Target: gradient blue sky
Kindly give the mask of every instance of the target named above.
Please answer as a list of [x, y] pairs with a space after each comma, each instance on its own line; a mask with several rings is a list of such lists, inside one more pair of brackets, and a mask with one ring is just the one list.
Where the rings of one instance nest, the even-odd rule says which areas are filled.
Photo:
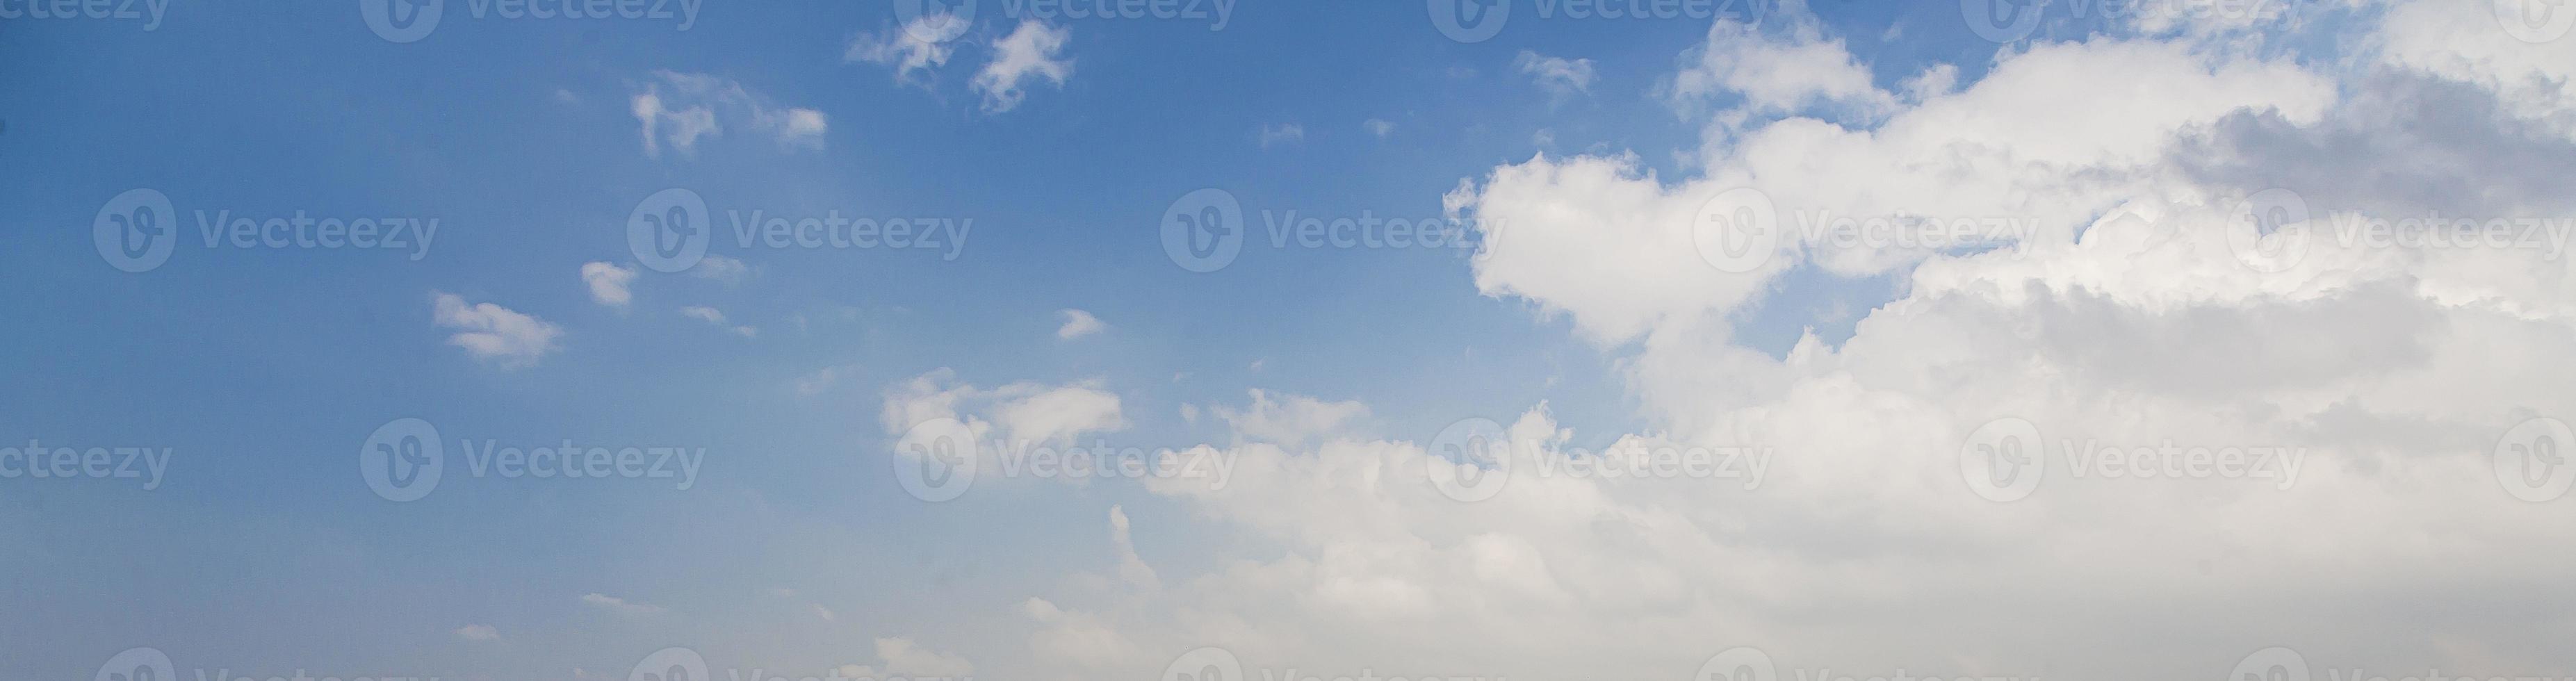
[[[665, 21], [472, 19], [458, 0], [426, 40], [394, 44], [371, 32], [352, 3], [172, 3], [164, 21], [0, 19], [0, 276], [14, 293], [0, 298], [0, 442], [172, 449], [167, 481], [148, 492], [131, 480], [0, 480], [0, 676], [80, 679], [121, 649], [155, 646], [189, 669], [570, 679], [575, 668], [616, 674], [666, 644], [785, 669], [865, 662], [872, 639], [973, 640], [1076, 571], [1116, 573], [1105, 507], [1165, 529], [1136, 549], [1166, 575], [1209, 571], [1239, 540], [1173, 501], [1124, 484], [1051, 485], [937, 506], [908, 498], [887, 473], [888, 437], [878, 415], [887, 387], [945, 367], [969, 385], [1090, 383], [1122, 400], [1120, 443], [1177, 447], [1229, 441], [1224, 423], [1183, 417], [1182, 406], [1245, 405], [1249, 389], [1367, 403], [1364, 431], [1392, 440], [1424, 441], [1461, 417], [1510, 418], [1541, 402], [1585, 446], [1656, 426], [1621, 377], [1621, 353], [1585, 342], [1565, 316], [1479, 292], [1463, 251], [1273, 248], [1252, 244], [1226, 269], [1200, 274], [1176, 266], [1160, 247], [1158, 221], [1175, 199], [1204, 186], [1230, 190], [1250, 213], [1440, 215], [1444, 193], [1534, 155], [1635, 153], [1641, 165], [1673, 178], [1692, 174], [1704, 122], [1657, 95], [1685, 52], [1709, 39], [1709, 20], [1546, 20], [1523, 13], [1495, 39], [1464, 45], [1437, 32], [1419, 2], [1242, 2], [1222, 32], [1192, 20], [1067, 20], [1070, 79], [1029, 85], [1016, 108], [992, 112], [969, 84], [990, 39], [1014, 29], [992, 0], [949, 65], [911, 84], [883, 65], [843, 59], [852, 40], [898, 22], [887, 2], [711, 2], [685, 32]], [[715, 249], [752, 268], [736, 282], [641, 270], [624, 310], [594, 302], [579, 273], [586, 262], [632, 265], [624, 222], [639, 199], [675, 186], [725, 209], [973, 219], [959, 258], [892, 250]], [[705, 448], [705, 468], [691, 490], [648, 480], [449, 480], [426, 500], [393, 504], [370, 493], [352, 458], [380, 424], [422, 417], [452, 440]], [[1982, 77], [1999, 46], [1971, 33], [1952, 4], [1821, 0], [1809, 9], [1888, 90], [1933, 63], [1956, 63], [1963, 84]], [[720, 77], [769, 107], [812, 109], [829, 117], [818, 147], [783, 146], [737, 117], [690, 152], [647, 152], [631, 102], [669, 72]], [[194, 240], [197, 210], [257, 216], [436, 216], [441, 228], [423, 260], [376, 251], [203, 247]], [[1839, 343], [1863, 314], [1902, 293], [1896, 275], [1845, 279], [1802, 265], [1736, 317], [1740, 342], [1777, 357], [1808, 329]], [[134, 274], [109, 266], [93, 247], [91, 222], [110, 198], [136, 187], [163, 192], [181, 215], [181, 243], [165, 266]], [[438, 292], [535, 316], [562, 329], [557, 348], [515, 368], [465, 353], [432, 318]], [[1598, 78], [1573, 96], [1550, 92], [1517, 65], [1523, 52], [1592, 60]], [[1108, 324], [1100, 334], [1060, 340], [1061, 309], [1083, 309]], [[750, 338], [681, 314], [687, 306], [717, 308]], [[651, 604], [652, 613], [597, 607], [587, 593]], [[465, 640], [452, 632], [470, 623], [496, 627], [502, 641]], [[2082, 35], [2085, 20], [2060, 18], [2042, 33]], [[1266, 144], [1261, 131], [1292, 123], [1302, 136]], [[1007, 676], [1015, 662], [979, 659], [984, 675]]]

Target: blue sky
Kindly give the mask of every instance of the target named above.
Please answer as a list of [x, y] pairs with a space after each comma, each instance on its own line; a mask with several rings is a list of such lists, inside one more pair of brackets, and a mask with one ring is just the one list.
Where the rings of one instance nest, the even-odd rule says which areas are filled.
[[[894, 2], [708, 3], [685, 29], [677, 20], [473, 16], [454, 0], [426, 38], [397, 43], [372, 30], [352, 4], [170, 2], [159, 24], [113, 18], [0, 18], [0, 444], [168, 450], [167, 479], [0, 479], [0, 663], [11, 677], [77, 678], [127, 648], [164, 650], [181, 671], [226, 668], [259, 679], [302, 669], [339, 676], [565, 679], [623, 675], [649, 652], [685, 646], [722, 668], [942, 670], [953, 655], [988, 677], [1057, 677], [1034, 596], [1069, 610], [1152, 618], [1091, 593], [1131, 550], [1166, 582], [1331, 551], [1184, 495], [1112, 481], [992, 486], [955, 503], [923, 503], [891, 476], [901, 386], [924, 376], [995, 404], [984, 419], [1009, 428], [1010, 401], [1063, 389], [1113, 397], [1112, 427], [1079, 429], [1128, 447], [1246, 446], [1264, 398], [1366, 405], [1283, 446], [1332, 438], [1424, 443], [1466, 417], [1514, 424], [1538, 405], [1574, 447], [1604, 447], [1637, 436], [1769, 431], [1733, 409], [1782, 415], [1837, 393], [1830, 372], [1786, 357], [1809, 330], [1836, 349], [1891, 301], [1908, 314], [1958, 303], [1916, 288], [1948, 289], [1962, 252], [1897, 255], [1900, 265], [1840, 269], [1805, 255], [1747, 281], [1751, 298], [1656, 313], [1651, 334], [1619, 334], [1613, 315], [1552, 282], [1483, 269], [1472, 250], [1269, 247], [1263, 214], [1458, 216], [1461, 183], [1496, 189], [1497, 170], [1552, 159], [1628, 159], [1675, 192], [1715, 168], [1753, 167], [1760, 158], [1711, 148], [1786, 129], [1781, 120], [1844, 125], [1864, 132], [1944, 94], [1806, 98], [1765, 109], [1756, 93], [1674, 94], [1676, 75], [1712, 47], [1714, 17], [1572, 20], [1516, 3], [1512, 21], [1493, 40], [1461, 44], [1435, 29], [1421, 2], [1242, 2], [1220, 31], [1193, 19], [1027, 19], [987, 0], [941, 64], [918, 72], [853, 55], [902, 33]], [[2033, 36], [2002, 46], [1976, 35], [1950, 3], [1823, 2], [1751, 9], [1754, 37], [1798, 47], [1822, 37], [1865, 76], [1864, 90], [1900, 93], [1929, 68], [1956, 68], [1957, 91], [2024, 53], [2109, 49], [2115, 40], [2207, 58], [2190, 76], [2225, 81], [2237, 65], [2321, 81], [2326, 114], [2300, 113], [2299, 87], [2181, 117], [2157, 135], [2205, 131], [2223, 116], [2288, 111], [2292, 130], [2321, 129], [2371, 69], [2351, 65], [2337, 37], [2377, 30], [2378, 5], [2317, 11], [2315, 21], [2235, 35], [2054, 14]], [[627, 233], [639, 201], [671, 187], [699, 195], [721, 220], [727, 211], [972, 221], [952, 260], [945, 249], [743, 248], [716, 222], [715, 263], [669, 274], [640, 266]], [[702, 451], [695, 479], [467, 478], [460, 443]], [[265, 218], [436, 219], [426, 243], [413, 249], [208, 247], [199, 213]], [[1183, 195], [1214, 187], [1242, 205], [1250, 240], [1217, 272], [1190, 272], [1165, 253], [1161, 219]], [[360, 452], [389, 420], [435, 423], [448, 477], [420, 501], [390, 501], [359, 476]], [[93, 242], [102, 213], [120, 193], [149, 188], [168, 199], [173, 252], [165, 264], [129, 272]], [[975, 82], [1016, 31], [1061, 31], [1064, 78], [1020, 73], [1015, 101], [1003, 106]], [[1835, 361], [1872, 389], [1915, 357], [1867, 359], [1872, 348], [1974, 346], [1901, 335], [1968, 321], [1880, 321], [1882, 338]], [[2069, 240], [2131, 203], [2051, 195], [2025, 202]], [[1747, 530], [1759, 538], [1871, 512], [1884, 493]], [[1566, 253], [1564, 277], [1629, 286], [1652, 268], [1579, 270], [1588, 253]], [[1468, 215], [1546, 222], [1546, 212], [1516, 214], [1469, 190]], [[1926, 384], [1985, 369], [1921, 359]], [[1580, 63], [1580, 75], [1551, 83], [1536, 59]], [[2011, 308], [2004, 320], [2063, 319], [2085, 313]], [[1066, 335], [1067, 310], [1100, 320], [1098, 331]], [[693, 110], [719, 132], [691, 137], [678, 130]], [[948, 652], [908, 661], [884, 639]], [[2074, 388], [1998, 387], [1999, 394], [2088, 394]], [[2495, 405], [2494, 414], [2554, 405], [2554, 396]], [[1291, 644], [1237, 643], [1294, 661]], [[2553, 209], [2544, 202], [2490, 209], [2514, 216]]]

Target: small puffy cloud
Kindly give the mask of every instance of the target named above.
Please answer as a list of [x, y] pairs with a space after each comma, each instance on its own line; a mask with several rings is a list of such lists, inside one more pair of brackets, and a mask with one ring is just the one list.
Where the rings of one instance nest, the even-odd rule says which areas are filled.
[[1372, 118], [1363, 122], [1362, 127], [1376, 137], [1383, 138], [1389, 137], [1396, 127], [1395, 123], [1382, 119]]
[[721, 311], [712, 307], [696, 306], [681, 307], [680, 313], [685, 316], [703, 321], [709, 324], [720, 327], [729, 327], [728, 330], [745, 337], [757, 337], [757, 328], [745, 325], [730, 325], [727, 316]]
[[1594, 63], [1588, 59], [1569, 59], [1542, 55], [1533, 51], [1522, 50], [1515, 61], [1515, 67], [1525, 74], [1532, 76], [1539, 87], [1559, 99], [1587, 93], [1596, 78]]
[[829, 118], [818, 110], [782, 105], [731, 80], [717, 76], [658, 70], [631, 99], [631, 112], [639, 121], [644, 149], [648, 156], [658, 157], [665, 146], [691, 157], [702, 137], [720, 137], [728, 126], [770, 138], [784, 150], [820, 150], [823, 146]]
[[1002, 113], [1017, 107], [1025, 98], [1024, 85], [1033, 80], [1045, 80], [1060, 88], [1068, 80], [1073, 69], [1073, 61], [1060, 55], [1069, 41], [1070, 28], [1050, 28], [1034, 19], [1022, 22], [1013, 32], [995, 41], [991, 46], [996, 56], [971, 80], [970, 87], [984, 96], [983, 109], [988, 113]]
[[1723, 94], [1740, 95], [1742, 108], [1758, 112], [1795, 113], [1824, 103], [1841, 107], [1861, 118], [1876, 117], [1897, 105], [1894, 96], [1874, 86], [1871, 71], [1848, 51], [1842, 38], [1826, 38], [1817, 20], [1799, 8], [1779, 15], [1780, 23], [1758, 25], [1723, 19], [1711, 26], [1705, 41], [1684, 57], [1687, 67], [1670, 80], [1665, 93], [1676, 107], [1686, 109]]
[[580, 271], [592, 299], [600, 304], [622, 309], [626, 308], [632, 300], [630, 285], [639, 272], [636, 268], [621, 266], [606, 262], [593, 262], [583, 265]]
[[476, 641], [497, 641], [501, 636], [494, 627], [484, 624], [469, 624], [454, 630], [454, 634], [463, 640]]
[[504, 369], [524, 368], [536, 364], [543, 355], [557, 349], [556, 340], [564, 334], [560, 327], [537, 318], [490, 303], [470, 304], [458, 295], [433, 291], [433, 315], [436, 326], [459, 330], [449, 337], [449, 343], [464, 349], [476, 359], [490, 362]]
[[583, 603], [605, 610], [624, 615], [649, 615], [664, 612], [662, 607], [627, 600], [594, 592], [580, 597]]
[[918, 678], [966, 677], [974, 672], [975, 666], [963, 657], [936, 652], [919, 646], [908, 638], [881, 638], [874, 641], [877, 655], [884, 663], [884, 669], [889, 675]]
[[895, 82], [928, 88], [931, 84], [929, 77], [947, 62], [954, 50], [953, 38], [963, 33], [969, 23], [947, 14], [933, 14], [920, 17], [900, 26], [889, 25], [877, 33], [862, 33], [852, 37], [843, 56], [844, 63], [870, 63], [887, 66], [892, 69]]
[[1093, 314], [1078, 309], [1066, 309], [1060, 311], [1060, 315], [1064, 318], [1064, 322], [1056, 332], [1057, 338], [1069, 340], [1098, 333], [1106, 329], [1106, 325]]
[[1305, 139], [1305, 131], [1301, 124], [1293, 123], [1263, 124], [1257, 132], [1257, 139], [1260, 146], [1265, 149], [1280, 145], [1301, 142]]
[[741, 260], [716, 254], [708, 254], [698, 264], [686, 271], [691, 275], [699, 278], [722, 282], [728, 285], [737, 285], [751, 275], [751, 268]]

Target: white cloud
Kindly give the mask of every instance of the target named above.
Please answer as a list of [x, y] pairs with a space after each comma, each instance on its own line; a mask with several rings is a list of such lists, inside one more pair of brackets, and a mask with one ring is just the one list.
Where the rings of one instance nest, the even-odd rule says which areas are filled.
[[1256, 137], [1259, 145], [1265, 149], [1284, 144], [1302, 142], [1305, 137], [1305, 131], [1301, 124], [1293, 123], [1264, 124], [1257, 130]]
[[965, 658], [936, 652], [919, 646], [908, 638], [882, 638], [874, 640], [876, 654], [882, 660], [885, 673], [894, 676], [916, 678], [967, 678], [975, 672], [975, 666]]
[[895, 82], [929, 88], [938, 68], [944, 66], [953, 53], [956, 38], [963, 34], [969, 24], [949, 14], [934, 14], [917, 18], [901, 26], [889, 25], [876, 34], [862, 33], [852, 37], [843, 56], [844, 63], [872, 63], [891, 67]]
[[1106, 329], [1106, 324], [1090, 313], [1077, 309], [1066, 309], [1058, 312], [1065, 320], [1056, 333], [1057, 338], [1067, 340], [1099, 333]]
[[631, 284], [638, 273], [637, 268], [621, 266], [606, 262], [591, 262], [582, 266], [580, 273], [592, 299], [600, 304], [621, 309], [625, 308], [632, 302]]
[[995, 56], [971, 81], [970, 87], [983, 95], [983, 109], [988, 113], [1006, 112], [1017, 107], [1025, 99], [1024, 84], [1035, 79], [1043, 79], [1061, 88], [1073, 71], [1073, 60], [1060, 56], [1070, 38], [1070, 28], [1050, 28], [1036, 20], [1025, 20], [1013, 32], [991, 43]]
[[681, 308], [680, 313], [685, 316], [703, 321], [711, 325], [723, 327], [736, 334], [748, 338], [757, 336], [757, 328], [745, 325], [730, 325], [727, 317], [723, 312], [715, 308], [700, 306], [689, 306]]
[[780, 105], [734, 81], [713, 75], [658, 70], [631, 99], [631, 111], [639, 121], [645, 154], [657, 158], [665, 144], [685, 156], [693, 156], [701, 138], [722, 136], [727, 125], [769, 138], [784, 150], [818, 150], [823, 148], [829, 118], [818, 110]]
[[493, 626], [482, 624], [469, 624], [454, 630], [454, 634], [463, 640], [476, 641], [495, 641], [500, 639], [500, 634]]
[[1356, 401], [1327, 402], [1303, 395], [1284, 394], [1275, 396], [1261, 389], [1248, 390], [1250, 402], [1243, 410], [1217, 404], [1208, 410], [1230, 426], [1239, 435], [1252, 441], [1297, 447], [1311, 440], [1338, 434], [1353, 421], [1368, 415], [1368, 407]]
[[935, 418], [958, 418], [981, 432], [991, 429], [1016, 442], [1070, 443], [1087, 434], [1121, 430], [1127, 426], [1119, 397], [1093, 382], [1060, 386], [1029, 382], [1014, 383], [987, 390], [956, 381], [953, 371], [942, 369], [919, 376], [887, 390], [881, 419], [887, 433], [898, 436], [916, 424]]
[[[1153, 677], [1182, 650], [1221, 645], [1250, 667], [1543, 679], [1669, 678], [1734, 645], [1751, 645], [1799, 672], [2145, 680], [2217, 677], [2254, 648], [2293, 644], [2319, 665], [2493, 671], [2564, 668], [2576, 626], [2542, 608], [2480, 608], [2427, 614], [2420, 603], [2557, 602], [2571, 593], [2554, 568], [2576, 558], [2566, 517], [2507, 495], [2494, 468], [2499, 436], [2525, 417], [2576, 412], [2576, 267], [2544, 248], [2380, 249], [2312, 238], [2301, 260], [2276, 273], [2248, 267], [2229, 244], [2235, 198], [2285, 180], [2386, 204], [2358, 209], [2398, 216], [2438, 200], [2483, 216], [2565, 216], [2576, 198], [2527, 188], [2528, 177], [2566, 178], [2549, 98], [2464, 65], [2519, 72], [2463, 46], [2454, 71], [2403, 63], [2401, 76], [2336, 56], [2203, 46], [2192, 37], [2100, 37], [2008, 51], [1975, 83], [1930, 70], [1900, 97], [1836, 73], [1858, 63], [1822, 34], [1754, 46], [1705, 80], [1775, 108], [1837, 118], [1708, 115], [1708, 140], [1682, 174], [1663, 177], [1629, 154], [1541, 157], [1500, 167], [1447, 198], [1453, 211], [1510, 225], [1470, 266], [1480, 290], [1563, 315], [1613, 358], [1646, 432], [1573, 434], [1542, 406], [1510, 419], [1505, 491], [1475, 504], [1444, 498], [1428, 482], [1430, 433], [1318, 438], [1266, 395], [1233, 417], [1237, 471], [1230, 486], [1145, 480], [1172, 512], [1131, 517], [1117, 504], [1096, 570], [1024, 603], [1031, 666], [1071, 678]], [[2012, 247], [1977, 252], [1785, 242], [1768, 268], [1722, 274], [1700, 259], [1689, 227], [1706, 198], [1738, 186], [1764, 191], [1786, 212], [2030, 219], [2038, 228]], [[1735, 339], [1733, 316], [1770, 295], [1784, 269], [1811, 266], [1830, 276], [1895, 278], [1893, 300], [1867, 311], [1839, 347], [1811, 335], [1777, 356]], [[2091, 442], [2131, 449], [2288, 446], [2308, 454], [2296, 481], [2074, 476], [2063, 448]], [[1765, 481], [1555, 476], [1605, 434], [1615, 444], [1769, 448]], [[2029, 499], [1997, 504], [1971, 492], [1959, 463], [1971, 433], [2000, 416], [2027, 419], [2043, 432], [2044, 482]], [[1147, 565], [1133, 541], [1185, 530], [1153, 523], [1200, 525], [1222, 539], [1166, 565]], [[2474, 191], [2372, 192], [2382, 177], [2461, 175]], [[1774, 85], [1740, 67], [1768, 59], [1819, 73]], [[2510, 39], [2464, 22], [2441, 46]]]
[[1588, 59], [1569, 59], [1542, 55], [1533, 51], [1523, 50], [1516, 56], [1515, 65], [1522, 73], [1532, 76], [1536, 84], [1555, 98], [1560, 100], [1578, 94], [1588, 94], [1596, 75], [1594, 63]]
[[563, 334], [561, 328], [537, 318], [490, 303], [469, 304], [461, 296], [433, 291], [433, 319], [436, 326], [460, 330], [449, 337], [449, 343], [465, 350], [473, 357], [506, 369], [524, 368], [535, 365], [543, 355], [557, 349], [556, 342]]
[[1677, 106], [1688, 108], [1722, 94], [1741, 97], [1741, 107], [1754, 112], [1797, 113], [1823, 104], [1841, 108], [1848, 115], [1865, 119], [1879, 115], [1896, 105], [1895, 97], [1875, 87], [1870, 70], [1848, 52], [1842, 39], [1826, 37], [1815, 18], [1804, 13], [1802, 1], [1790, 0], [1771, 16], [1783, 19], [1758, 26], [1730, 20], [1714, 22], [1703, 44], [1685, 57], [1690, 66], [1671, 78], [1667, 94]]
[[1382, 119], [1372, 118], [1363, 122], [1362, 127], [1373, 135], [1382, 139], [1390, 136], [1397, 126], [1393, 123]]
[[728, 285], [738, 285], [752, 274], [751, 268], [741, 260], [716, 254], [708, 254], [696, 265], [687, 270], [689, 274], [696, 277], [721, 282]]
[[581, 597], [581, 601], [585, 604], [618, 614], [631, 616], [659, 614], [665, 611], [661, 607], [597, 593], [588, 593]]

